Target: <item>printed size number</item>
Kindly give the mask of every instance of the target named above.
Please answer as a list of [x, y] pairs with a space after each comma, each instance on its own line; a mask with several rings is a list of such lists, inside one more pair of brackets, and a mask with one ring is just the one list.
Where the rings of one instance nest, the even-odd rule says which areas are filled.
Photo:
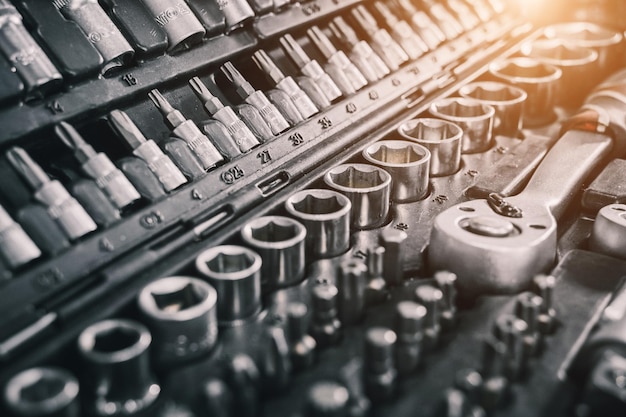
[[326, 117], [323, 117], [318, 120], [318, 124], [320, 124], [322, 128], [323, 129], [327, 129], [331, 127], [332, 127], [333, 124], [331, 120]]
[[223, 182], [227, 184], [232, 184], [236, 181], [242, 178], [245, 174], [245, 173], [239, 166], [235, 166], [222, 173], [220, 177]]
[[304, 139], [301, 133], [297, 132], [295, 132], [288, 137], [288, 140], [291, 141], [293, 146], [297, 146], [301, 145], [304, 141]]
[[261, 164], [265, 164], [269, 163], [272, 159], [269, 150], [263, 150], [256, 155], [257, 158], [261, 160]]

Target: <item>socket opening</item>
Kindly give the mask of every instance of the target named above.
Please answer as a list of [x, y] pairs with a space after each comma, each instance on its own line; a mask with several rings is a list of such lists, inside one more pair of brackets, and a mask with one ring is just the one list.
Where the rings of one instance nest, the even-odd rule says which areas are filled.
[[178, 290], [167, 293], [161, 293], [151, 292], [150, 295], [152, 296], [157, 307], [163, 311], [169, 313], [174, 313], [189, 309], [198, 305], [206, 299], [207, 293], [199, 287], [192, 284], [193, 283], [189, 283]]
[[489, 113], [483, 104], [462, 100], [453, 100], [445, 102], [435, 103], [432, 108], [438, 113], [447, 116], [467, 118], [479, 117]]
[[301, 234], [301, 229], [295, 223], [277, 222], [272, 220], [258, 227], [251, 226], [251, 234], [254, 239], [265, 242], [280, 242], [290, 240]]
[[60, 377], [55, 375], [42, 375], [31, 383], [22, 387], [19, 392], [19, 396], [20, 400], [30, 403], [40, 403], [52, 398], [59, 396], [65, 389], [66, 385], [66, 381]]
[[249, 254], [244, 252], [236, 253], [231, 253], [219, 252], [211, 259], [206, 262], [206, 266], [212, 271], [219, 273], [233, 273], [242, 271], [252, 267], [255, 263], [255, 258]]
[[111, 327], [113, 328], [103, 329], [95, 335], [94, 339], [93, 350], [102, 353], [113, 353], [127, 349], [135, 345], [140, 341], [141, 335], [136, 329], [125, 327]]
[[422, 141], [440, 142], [446, 140], [460, 138], [462, 134], [461, 128], [454, 124], [442, 120], [430, 119], [420, 119], [418, 120], [408, 121], [401, 126], [400, 129], [401, 134], [411, 139]]
[[377, 149], [370, 153], [371, 158], [389, 164], [409, 164], [421, 161], [426, 157], [425, 153], [418, 152], [415, 147], [409, 145], [401, 147], [394, 147], [386, 145], [383, 143]]
[[349, 166], [341, 172], [330, 172], [329, 176], [332, 182], [338, 185], [349, 188], [367, 188], [378, 187], [388, 182], [388, 176], [385, 176], [381, 170], [362, 170], [354, 166]]
[[316, 215], [322, 215], [335, 213], [340, 211], [344, 208], [345, 204], [342, 204], [338, 197], [334, 196], [323, 197], [312, 194], [307, 194], [306, 197], [297, 202], [293, 202], [293, 208], [298, 212]]
[[498, 83], [493, 83], [489, 84], [483, 84], [477, 85], [472, 88], [466, 88], [461, 94], [474, 99], [492, 102], [506, 102], [518, 100], [525, 97], [525, 92], [522, 90]]

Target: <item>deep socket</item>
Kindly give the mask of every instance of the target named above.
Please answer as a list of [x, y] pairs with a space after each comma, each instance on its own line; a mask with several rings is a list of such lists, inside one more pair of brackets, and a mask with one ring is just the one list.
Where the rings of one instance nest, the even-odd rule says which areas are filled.
[[349, 225], [350, 219], [351, 202], [345, 195], [330, 190], [316, 189], [310, 189], [297, 192], [288, 198], [285, 204], [286, 209], [289, 214], [297, 219], [305, 226], [307, 231], [306, 244], [306, 252], [309, 259], [325, 258], [337, 256], [347, 251], [350, 245]]
[[138, 297], [138, 305], [154, 338], [153, 355], [158, 366], [166, 366], [173, 363], [189, 360], [206, 354], [215, 346], [218, 334], [217, 319], [217, 292], [211, 285], [199, 279], [185, 276], [174, 276], [159, 279], [149, 284], [142, 289]]
[[277, 216], [267, 216], [254, 219], [245, 224], [241, 231], [242, 238], [246, 244], [254, 249], [260, 256], [262, 260], [261, 273], [261, 280], [263, 285], [268, 285], [272, 287], [281, 287], [296, 284], [304, 278], [305, 262], [305, 246], [306, 228], [296, 220], [287, 217]]
[[110, 319], [95, 323], [82, 331], [78, 338], [78, 350], [83, 359], [83, 367], [85, 378], [81, 378], [85, 386], [87, 398], [85, 404], [91, 404], [90, 414], [102, 416], [116, 416], [136, 414], [150, 406], [160, 394], [160, 388], [150, 370], [149, 348], [152, 340], [149, 330], [143, 325], [135, 321], [120, 319]]
[[358, 229], [376, 228], [386, 221], [388, 215], [390, 203], [391, 176], [387, 171], [371, 165], [350, 163], [337, 166], [328, 171], [323, 178], [328, 186], [346, 196], [352, 202], [351, 219], [351, 227]]
[[374, 143], [363, 151], [364, 158], [369, 162], [382, 168], [388, 172], [393, 179], [391, 199], [397, 202], [406, 202], [415, 201], [424, 198], [429, 192], [429, 168], [431, 156], [430, 151], [425, 147], [416, 143], [402, 140], [391, 140]]
[[257, 315], [261, 309], [261, 285], [260, 270], [262, 262], [261, 257], [255, 252], [245, 247], [233, 245], [223, 245], [210, 248], [198, 255], [195, 264], [197, 269], [217, 291], [217, 317], [220, 325], [236, 325]]
[[64, 369], [49, 367], [37, 367], [24, 370], [11, 378], [4, 389], [4, 401], [13, 416], [19, 417], [40, 416], [67, 417], [80, 417], [80, 412], [78, 396], [79, 392], [78, 380], [71, 374]]
[[201, 42], [205, 34], [205, 29], [185, 2], [174, 0], [143, 0], [143, 2], [159, 26], [166, 32], [168, 39], [168, 51], [176, 51], [182, 49], [187, 46]]

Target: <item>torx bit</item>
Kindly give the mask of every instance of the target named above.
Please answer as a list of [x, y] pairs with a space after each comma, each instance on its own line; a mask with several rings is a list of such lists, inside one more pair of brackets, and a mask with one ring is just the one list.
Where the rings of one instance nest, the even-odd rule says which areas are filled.
[[445, 34], [437, 27], [429, 16], [423, 11], [419, 10], [412, 4], [410, 0], [395, 0], [396, 4], [409, 16], [411, 17], [411, 22], [414, 28], [428, 46], [430, 50], [434, 50], [437, 46], [446, 40]]
[[291, 76], [285, 76], [265, 51], [261, 49], [255, 52], [252, 56], [253, 60], [259, 68], [264, 72], [277, 88], [285, 92], [289, 97], [303, 118], [307, 119], [319, 111], [312, 99], [305, 93]]
[[259, 142], [249, 128], [245, 124], [235, 113], [231, 107], [225, 106], [217, 97], [212, 94], [205, 84], [201, 81], [199, 77], [194, 77], [188, 81], [193, 91], [199, 99], [203, 102], [205, 110], [213, 117], [222, 123], [226, 128], [239, 149], [243, 154], [259, 144]]
[[350, 50], [350, 59], [359, 69], [369, 82], [374, 82], [384, 77], [390, 73], [389, 69], [382, 59], [376, 54], [368, 43], [358, 38], [353, 28], [349, 26], [347, 22], [339, 15], [330, 22], [329, 27], [334, 36], [343, 44], [344, 48]]
[[171, 130], [173, 135], [185, 141], [189, 147], [201, 163], [205, 170], [212, 168], [224, 160], [215, 146], [199, 129], [192, 120], [186, 119], [181, 112], [174, 108], [156, 88], [149, 92], [149, 97], [156, 107], [161, 113], [166, 124]]
[[9, 268], [13, 269], [21, 266], [41, 256], [41, 251], [20, 225], [14, 221], [4, 208], [0, 204], [0, 253], [2, 260]]
[[12, 166], [24, 179], [34, 191], [34, 198], [45, 207], [50, 215], [60, 227], [70, 240], [77, 239], [97, 229], [97, 225], [80, 204], [74, 199], [60, 182], [56, 180], [51, 180], [39, 165], [21, 148], [15, 147], [7, 150], [7, 157]]
[[391, 36], [387, 30], [380, 28], [376, 20], [371, 14], [363, 5], [359, 5], [350, 11], [356, 21], [370, 38], [372, 43], [372, 47], [383, 60], [389, 68], [394, 71], [398, 69], [402, 64], [409, 60], [409, 56]]
[[0, 0], [0, 50], [7, 58], [14, 70], [23, 81], [27, 91], [31, 92], [51, 88], [61, 83], [62, 77], [60, 73], [44, 52], [27, 31], [22, 22], [22, 17], [14, 6], [10, 4], [8, 0]]
[[325, 72], [317, 61], [310, 58], [302, 48], [289, 33], [280, 38], [280, 42], [283, 49], [299, 69], [303, 75], [312, 79], [319, 87], [329, 102], [333, 101], [340, 97], [343, 93], [329, 75]]
[[374, 1], [374, 7], [384, 20], [391, 33], [392, 37], [398, 42], [411, 59], [415, 59], [419, 57], [424, 53], [428, 51], [428, 46], [415, 32], [405, 20], [400, 20], [391, 10], [387, 4], [382, 1]]
[[186, 179], [182, 173], [166, 155], [162, 151], [153, 140], [147, 140], [145, 137], [125, 112], [118, 110], [114, 110], [110, 114], [108, 119], [112, 127], [117, 133], [129, 146], [132, 150], [134, 155], [146, 162], [151, 172], [153, 172], [166, 191], [170, 192], [186, 182]]
[[343, 51], [337, 50], [333, 44], [318, 26], [313, 26], [307, 30], [307, 35], [320, 51], [327, 61], [325, 68], [326, 71], [345, 95], [350, 95], [367, 85], [367, 80], [357, 67], [353, 64]]
[[274, 135], [278, 135], [291, 127], [289, 124], [276, 108], [261, 91], [255, 90], [252, 86], [238, 71], [231, 62], [227, 62], [221, 66], [221, 70], [230, 82], [234, 85], [239, 96], [247, 103], [255, 107], [260, 112], [262, 117], [269, 125]]
[[83, 139], [73, 126], [65, 122], [61, 122], [55, 126], [55, 133], [63, 142], [67, 146], [73, 150], [75, 157], [81, 165], [83, 172], [89, 177], [95, 180], [99, 187], [104, 191], [116, 208], [121, 209], [130, 205], [141, 197], [139, 193], [131, 183], [104, 153], [98, 153], [88, 144]]
[[104, 74], [113, 69], [125, 65], [131, 60], [134, 55], [134, 51], [132, 47], [99, 4], [97, 0], [53, 0], [53, 3], [56, 7], [65, 17], [78, 25], [83, 31], [104, 59], [104, 66], [101, 71]]

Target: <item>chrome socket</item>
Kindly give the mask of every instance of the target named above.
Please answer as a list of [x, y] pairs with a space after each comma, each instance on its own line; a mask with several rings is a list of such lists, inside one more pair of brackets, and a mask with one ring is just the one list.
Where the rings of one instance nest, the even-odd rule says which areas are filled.
[[245, 224], [241, 231], [242, 238], [246, 244], [255, 250], [260, 256], [262, 260], [261, 271], [261, 284], [273, 287], [282, 287], [297, 284], [304, 278], [305, 262], [305, 248], [306, 228], [299, 222], [291, 218], [279, 216], [267, 216], [254, 219]]
[[562, 75], [558, 82], [556, 103], [565, 106], [576, 107], [580, 106], [597, 81], [597, 64], [598, 54], [594, 49], [579, 47], [567, 43], [563, 40], [555, 39], [548, 40], [542, 39], [523, 45], [520, 51], [527, 56], [557, 67], [562, 70]]
[[257, 315], [261, 309], [261, 257], [255, 252], [245, 247], [233, 245], [221, 245], [206, 250], [196, 257], [196, 268], [209, 282], [217, 290], [217, 317], [220, 325], [236, 325]]
[[626, 204], [611, 204], [602, 208], [598, 213], [595, 220], [589, 243], [590, 249], [597, 252], [622, 259], [626, 259]]
[[350, 213], [352, 205], [349, 199], [344, 195], [334, 191], [319, 189], [308, 189], [296, 193], [289, 197], [285, 203], [285, 208], [290, 215], [299, 220], [305, 227], [308, 233], [305, 240], [306, 254], [313, 259], [334, 257], [346, 252], [350, 246]]
[[436, 177], [450, 175], [458, 171], [461, 166], [461, 161], [463, 130], [457, 124], [443, 120], [428, 118], [419, 118], [405, 121], [398, 127], [397, 131], [404, 139], [416, 142], [428, 149], [431, 153], [429, 173], [431, 177]]
[[391, 175], [383, 169], [371, 165], [351, 163], [337, 166], [328, 171], [324, 177], [324, 182], [331, 188], [344, 195], [350, 200], [352, 205], [351, 216], [351, 227], [357, 229], [364, 229], [378, 227], [386, 221], [389, 212], [391, 184]]
[[79, 390], [78, 380], [71, 374], [63, 369], [48, 367], [37, 367], [24, 370], [11, 378], [4, 389], [4, 402], [12, 415], [21, 417], [38, 416], [80, 417], [80, 411], [78, 398]]
[[555, 66], [525, 57], [516, 57], [490, 64], [489, 70], [497, 79], [522, 89], [528, 94], [524, 109], [523, 124], [527, 127], [534, 127], [549, 124], [557, 117], [554, 111], [558, 82], [563, 72]]
[[429, 169], [431, 154], [428, 148], [413, 142], [398, 140], [376, 142], [363, 150], [363, 157], [369, 162], [386, 170], [393, 177], [391, 199], [396, 202], [409, 202], [423, 199], [429, 192]]
[[527, 98], [527, 94], [523, 89], [499, 82], [475, 82], [461, 87], [459, 93], [462, 97], [472, 99], [486, 105], [492, 106], [495, 109], [493, 133], [511, 137], [516, 137], [522, 128], [524, 105]]
[[166, 365], [191, 359], [207, 354], [216, 344], [218, 335], [216, 306], [217, 302], [217, 294], [214, 288], [200, 279], [182, 276], [173, 276], [159, 279], [149, 284], [142, 289], [138, 298], [139, 308], [144, 317], [144, 321], [149, 327], [154, 338], [153, 355], [157, 364]]
[[429, 112], [435, 117], [457, 124], [463, 130], [462, 145], [462, 153], [474, 153], [483, 152], [489, 149], [493, 143], [493, 123], [495, 112], [495, 108], [470, 99], [454, 97], [439, 100], [431, 104]]
[[90, 414], [105, 416], [133, 415], [147, 408], [157, 399], [160, 389], [150, 369], [149, 349], [152, 339], [150, 332], [144, 325], [130, 320], [112, 319], [98, 322], [83, 330], [78, 339], [78, 349], [85, 362], [85, 373], [84, 384], [92, 401], [87, 402], [94, 407]]

